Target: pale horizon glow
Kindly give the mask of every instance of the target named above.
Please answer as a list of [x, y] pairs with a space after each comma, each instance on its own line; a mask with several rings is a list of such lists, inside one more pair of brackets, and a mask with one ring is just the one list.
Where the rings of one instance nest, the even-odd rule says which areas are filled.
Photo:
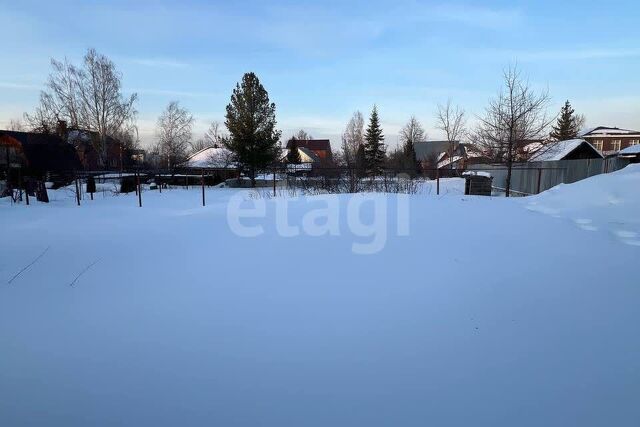
[[395, 146], [399, 129], [413, 114], [421, 121], [431, 139], [441, 138], [434, 117], [437, 104], [451, 100], [467, 110], [470, 124], [500, 87], [502, 70], [515, 62], [535, 87], [548, 88], [552, 98], [549, 113], [554, 115], [568, 98], [578, 113], [586, 115], [588, 126], [606, 125], [640, 130], [640, 28], [637, 24], [640, 8], [634, 1], [618, 1], [613, 8], [589, 1], [574, 5], [546, 0], [521, 5], [503, 1], [485, 2], [482, 6], [467, 2], [368, 1], [360, 2], [250, 1], [236, 4], [190, 0], [182, 2], [148, 1], [126, 2], [121, 0], [88, 2], [61, 0], [54, 3], [0, 0], [0, 17], [6, 42], [0, 72], [0, 129], [34, 109], [50, 69], [50, 57], [78, 62], [89, 46], [110, 57], [122, 73], [125, 93], [138, 92], [138, 123], [143, 147], [154, 143], [156, 117], [171, 100], [177, 100], [195, 116], [194, 139], [200, 138], [212, 120], [222, 122], [231, 91], [244, 72], [253, 71], [258, 75], [277, 107], [278, 126], [285, 139], [301, 128], [317, 138], [330, 138], [334, 150], [340, 146], [340, 135], [352, 113], [358, 109], [367, 117], [373, 105], [377, 103], [387, 143]]

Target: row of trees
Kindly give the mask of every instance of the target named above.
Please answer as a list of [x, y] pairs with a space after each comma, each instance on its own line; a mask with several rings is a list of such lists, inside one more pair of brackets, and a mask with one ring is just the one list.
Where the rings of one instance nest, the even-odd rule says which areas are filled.
[[62, 61], [51, 60], [52, 71], [49, 76], [45, 89], [41, 92], [39, 104], [33, 113], [24, 115], [26, 125], [34, 131], [51, 133], [55, 131], [60, 121], [66, 122], [69, 127], [97, 132], [96, 150], [104, 164], [106, 156], [106, 142], [108, 137], [113, 137], [124, 142], [134, 143], [137, 139], [136, 114], [135, 103], [137, 99], [136, 93], [125, 96], [122, 92], [122, 77], [112, 60], [90, 48], [85, 55], [81, 64], [77, 66], [69, 62], [66, 58]]
[[[436, 125], [449, 143], [450, 158], [453, 154], [455, 143], [464, 140], [472, 141], [471, 150], [490, 161], [504, 163], [509, 170], [507, 181], [509, 187], [511, 164], [525, 158], [530, 141], [545, 141], [545, 147], [551, 147], [554, 141], [574, 138], [584, 123], [584, 117], [576, 115], [569, 102], [564, 105], [555, 126], [550, 126], [554, 118], [546, 114], [549, 98], [548, 91], [535, 91], [516, 67], [510, 67], [503, 74], [503, 87], [489, 103], [474, 129], [468, 130], [465, 110], [450, 102], [437, 106]], [[25, 121], [32, 130], [52, 133], [60, 120], [64, 120], [72, 128], [86, 129], [98, 133], [97, 152], [105, 158], [107, 137], [113, 137], [133, 145], [137, 144], [136, 109], [137, 94], [125, 96], [122, 92], [121, 75], [109, 58], [89, 48], [80, 66], [66, 61], [51, 60], [52, 70], [38, 106], [32, 114], [25, 114]], [[193, 116], [176, 101], [170, 103], [157, 120], [157, 144], [155, 149], [167, 167], [172, 168], [184, 160], [188, 153], [217, 144], [230, 150], [236, 162], [254, 179], [257, 171], [279, 160], [281, 132], [276, 129], [275, 103], [270, 102], [268, 94], [254, 73], [246, 73], [234, 89], [226, 109], [224, 125], [229, 134], [223, 132], [218, 122], [213, 122], [203, 138], [193, 141]], [[366, 129], [363, 115], [358, 110], [353, 114], [343, 133], [340, 153], [336, 157], [336, 161], [363, 170], [368, 175], [378, 175], [386, 164], [392, 163], [406, 171], [419, 168], [414, 145], [426, 139], [426, 132], [414, 115], [400, 131], [401, 146], [387, 153], [377, 107], [373, 106]], [[299, 139], [312, 139], [308, 133], [302, 130], [295, 137]], [[299, 152], [288, 157], [289, 162], [299, 162]]]

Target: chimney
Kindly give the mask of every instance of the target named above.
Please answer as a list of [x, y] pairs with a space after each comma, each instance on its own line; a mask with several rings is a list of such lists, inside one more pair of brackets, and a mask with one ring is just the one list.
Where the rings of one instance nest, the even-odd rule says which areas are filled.
[[58, 123], [56, 129], [56, 134], [62, 139], [66, 141], [67, 137], [67, 122], [63, 120], [58, 120]]

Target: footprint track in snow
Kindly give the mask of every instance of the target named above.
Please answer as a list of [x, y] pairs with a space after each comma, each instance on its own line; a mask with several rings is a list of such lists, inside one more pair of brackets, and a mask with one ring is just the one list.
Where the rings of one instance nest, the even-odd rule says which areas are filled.
[[633, 246], [640, 246], [640, 240], [637, 239], [639, 233], [634, 231], [626, 230], [613, 230], [613, 234], [617, 237], [619, 241], [625, 244]]
[[576, 225], [582, 229], [588, 231], [597, 231], [598, 227], [594, 225], [592, 225], [593, 220], [586, 218], [579, 218], [573, 220]]

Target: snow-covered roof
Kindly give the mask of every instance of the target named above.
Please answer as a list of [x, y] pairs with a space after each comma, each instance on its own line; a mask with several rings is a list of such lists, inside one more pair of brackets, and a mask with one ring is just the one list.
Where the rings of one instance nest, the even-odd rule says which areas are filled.
[[490, 178], [492, 177], [490, 173], [489, 172], [481, 171], [467, 171], [463, 173], [462, 172], [462, 176], [480, 176]]
[[563, 159], [576, 149], [582, 145], [585, 144], [589, 145], [598, 155], [602, 156], [590, 143], [583, 139], [579, 138], [575, 139], [554, 142], [542, 145], [542, 143], [535, 153], [531, 157], [531, 161], [555, 161]]
[[[313, 151], [305, 147], [297, 147], [300, 157], [301, 163], [319, 163], [320, 159]], [[281, 159], [285, 161], [290, 149], [284, 149], [281, 153]]]
[[233, 161], [232, 153], [224, 147], [212, 146], [213, 147], [208, 147], [197, 152], [190, 156], [182, 166], [189, 168], [202, 168], [225, 169], [235, 169], [237, 165]]
[[636, 144], [628, 147], [624, 149], [619, 152], [619, 155], [623, 156], [626, 155], [636, 155], [640, 154], [640, 144]]
[[599, 126], [600, 127], [587, 128], [580, 132], [578, 136], [582, 137], [586, 136], [603, 135], [621, 135], [636, 134], [640, 133], [640, 132], [632, 130], [627, 129], [623, 129], [615, 127]]

